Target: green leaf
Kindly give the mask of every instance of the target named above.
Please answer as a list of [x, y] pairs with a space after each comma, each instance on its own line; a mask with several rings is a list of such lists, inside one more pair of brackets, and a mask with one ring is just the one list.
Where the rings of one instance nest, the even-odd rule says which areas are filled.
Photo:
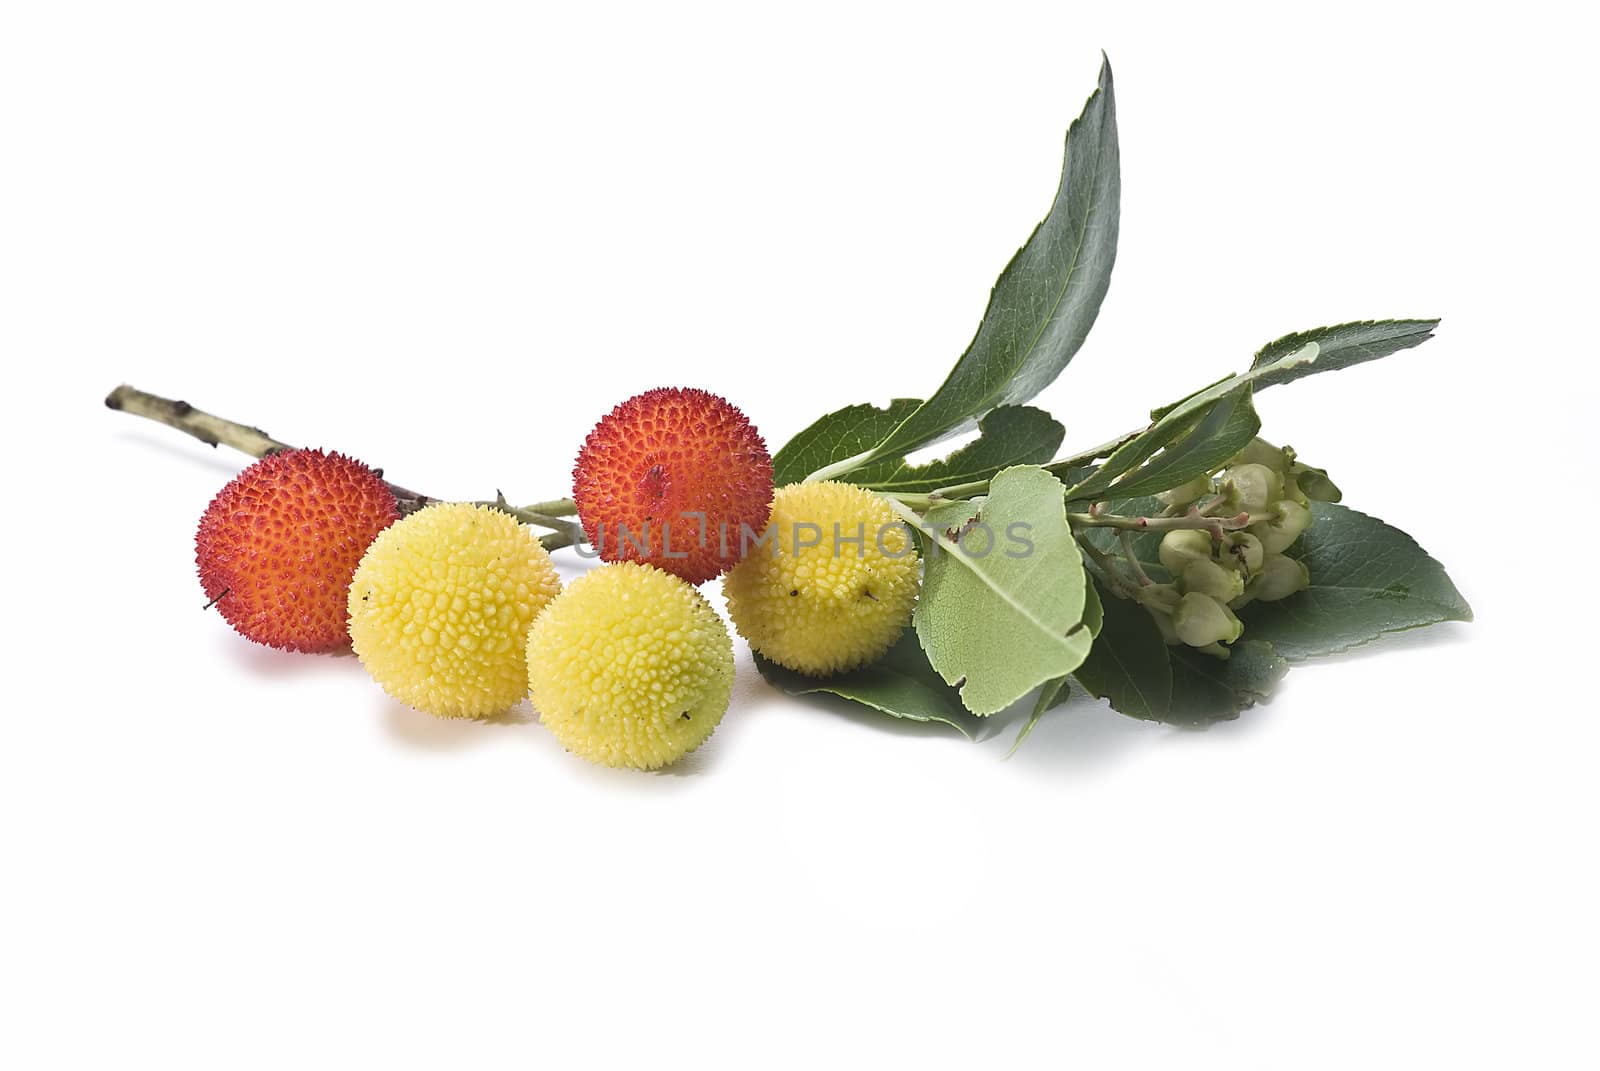
[[[1097, 315], [1108, 286], [1116, 252], [1120, 196], [1119, 155], [1111, 68], [1106, 61], [1100, 71], [1099, 85], [1067, 132], [1061, 181], [1049, 213], [1001, 273], [975, 337], [938, 390], [878, 443], [853, 461], [857, 464], [904, 454], [970, 428], [976, 418], [997, 407], [1025, 403], [1054, 381], [1082, 344]], [[839, 461], [827, 475], [836, 476], [854, 465]]]
[[1041, 688], [1029, 717], [1019, 731], [1005, 757], [1008, 759], [1014, 755], [1046, 712], [1064, 702], [1068, 698], [1067, 677], [1063, 676], [1047, 682]]
[[[1007, 759], [1015, 753], [1040, 719], [1048, 710], [1060, 705], [1068, 699], [1067, 677], [1063, 676], [1046, 682], [1041, 688], [1038, 698], [1029, 718], [1020, 730], [1007, 754]], [[1085, 605], [1082, 621], [1092, 637], [1098, 637], [1104, 625], [1104, 608], [1096, 584], [1091, 582], [1085, 588]]]
[[1271, 644], [1249, 638], [1232, 645], [1230, 658], [1221, 660], [1186, 647], [1166, 645], [1149, 612], [1129, 600], [1106, 595], [1106, 623], [1088, 658], [1073, 675], [1090, 694], [1107, 699], [1116, 711], [1140, 719], [1193, 727], [1231, 719], [1269, 694], [1288, 669], [1288, 663], [1274, 652]]
[[810, 474], [842, 460], [856, 456], [876, 446], [922, 404], [918, 399], [894, 399], [885, 410], [867, 404], [853, 405], [825, 415], [794, 436], [773, 458], [774, 485], [780, 487], [802, 481]]
[[755, 653], [754, 658], [758, 670], [769, 683], [790, 695], [831, 694], [896, 718], [949, 725], [972, 739], [980, 721], [964, 709], [956, 692], [933, 670], [910, 628], [880, 660], [864, 668], [826, 678], [816, 678], [795, 673]]
[[1268, 697], [1287, 672], [1290, 664], [1274, 650], [1273, 644], [1257, 639], [1246, 638], [1232, 645], [1229, 659], [1222, 660], [1182, 646], [1168, 647], [1173, 679], [1172, 702], [1166, 716], [1158, 720], [1178, 725], [1198, 726], [1235, 718], [1243, 710]]
[[[1084, 623], [1087, 583], [1080, 554], [1066, 520], [1061, 483], [1040, 467], [1022, 466], [1004, 470], [992, 480], [988, 497], [980, 501], [954, 503], [928, 513], [925, 523], [936, 532], [924, 562], [924, 585], [913, 620], [925, 651], [941, 678], [958, 686], [963, 704], [976, 714], [990, 714], [1003, 709], [1041, 684], [1075, 670], [1088, 652], [1093, 638]], [[971, 526], [963, 549], [956, 541]]]
[[1105, 493], [1120, 497], [1152, 495], [1181, 485], [1196, 477], [1215, 472], [1255, 438], [1261, 425], [1253, 406], [1251, 389], [1246, 387], [1211, 405], [1189, 430], [1141, 467], [1116, 481]]
[[1312, 503], [1314, 523], [1288, 553], [1306, 563], [1312, 582], [1307, 590], [1275, 603], [1251, 603], [1240, 612], [1248, 636], [1268, 640], [1289, 660], [1298, 661], [1359, 646], [1385, 634], [1450, 620], [1471, 621], [1473, 612], [1440, 565], [1406, 533], [1348, 507], [1329, 503]]
[[1147, 429], [1114, 450], [1101, 465], [1067, 492], [1069, 500], [1089, 500], [1104, 497], [1126, 474], [1133, 473], [1159, 451], [1172, 445], [1205, 423], [1218, 404], [1243, 393], [1255, 382], [1288, 371], [1320, 364], [1320, 350], [1314, 341], [1299, 349], [1282, 355], [1269, 362], [1257, 365], [1244, 374], [1228, 377], [1168, 408]]
[[[1068, 491], [1071, 499], [1088, 500], [1107, 495], [1134, 496], [1164, 491], [1200, 474], [1206, 465], [1220, 465], [1255, 435], [1260, 426], [1244, 388], [1257, 390], [1325, 371], [1333, 371], [1376, 359], [1426, 341], [1439, 320], [1359, 321], [1288, 335], [1264, 346], [1245, 375], [1227, 377], [1171, 405], [1152, 410], [1153, 425], [1120, 445], [1102, 464]], [[1067, 462], [1053, 463], [1051, 470], [1061, 475]], [[1172, 479], [1180, 473], [1189, 474], [1182, 479]]]
[[1167, 645], [1149, 612], [1134, 602], [1107, 593], [1101, 600], [1104, 605], [1104, 625], [1088, 656], [1073, 675], [1091, 695], [1109, 700], [1113, 708], [1124, 714], [1148, 720], [1165, 720], [1172, 704], [1173, 676]]
[[980, 437], [943, 459], [919, 466], [908, 465], [903, 459], [886, 459], [861, 467], [841, 479], [884, 492], [905, 494], [930, 492], [959, 484], [990, 479], [1001, 470], [1018, 465], [1041, 465], [1053, 459], [1065, 433], [1062, 425], [1041, 409], [1024, 406], [1006, 406], [991, 411], [980, 421]]
[[1314, 364], [1302, 367], [1281, 369], [1262, 378], [1257, 385], [1257, 390], [1288, 382], [1316, 373], [1337, 370], [1383, 357], [1403, 349], [1414, 347], [1428, 340], [1439, 323], [1438, 319], [1354, 322], [1287, 335], [1264, 346], [1257, 354], [1253, 367], [1262, 367], [1313, 342], [1318, 344], [1321, 353]]
[[1099, 593], [1097, 584], [1091, 582], [1085, 586], [1085, 605], [1082, 617], [1085, 626], [1089, 631], [1092, 637], [1098, 637], [1104, 626], [1104, 604]]

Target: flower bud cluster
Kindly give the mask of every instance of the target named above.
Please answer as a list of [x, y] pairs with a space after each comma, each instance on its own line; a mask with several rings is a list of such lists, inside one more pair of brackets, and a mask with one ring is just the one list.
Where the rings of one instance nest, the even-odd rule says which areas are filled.
[[1203, 476], [1159, 496], [1170, 508], [1181, 509], [1205, 500], [1204, 511], [1212, 516], [1249, 515], [1245, 529], [1223, 533], [1220, 538], [1203, 529], [1170, 530], [1160, 542], [1159, 559], [1172, 578], [1170, 583], [1145, 585], [1138, 593], [1139, 601], [1150, 611], [1168, 644], [1184, 644], [1223, 658], [1245, 628], [1234, 612], [1253, 601], [1279, 601], [1307, 588], [1311, 579], [1306, 565], [1286, 553], [1312, 523], [1311, 501], [1337, 501], [1341, 493], [1324, 471], [1297, 462], [1294, 451], [1255, 438], [1217, 477]]

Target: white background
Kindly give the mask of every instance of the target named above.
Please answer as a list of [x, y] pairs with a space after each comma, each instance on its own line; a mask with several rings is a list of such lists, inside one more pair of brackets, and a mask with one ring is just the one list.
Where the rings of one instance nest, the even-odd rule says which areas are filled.
[[[1596, 220], [1590, 35], [1555, 4], [1521, 3], [1491, 18], [1457, 5], [1134, 5], [935, 8], [318, 3], [14, 3], [0, 21], [0, 339], [5, 373], [5, 690], [0, 723], [0, 1062], [9, 1067], [1030, 1066], [1237, 1068], [1593, 1067], [1596, 984], [1593, 377]], [[1351, 504], [1405, 527], [1448, 566], [1479, 618], [1294, 671], [1273, 704], [1204, 733], [1137, 723], [1081, 699], [1055, 713], [1009, 763], [1010, 716], [981, 744], [775, 697], [741, 658], [734, 706], [708, 747], [663, 776], [593, 769], [563, 752], [526, 709], [499, 725], [437, 721], [388, 701], [352, 658], [288, 656], [249, 645], [202, 611], [190, 540], [199, 512], [243, 460], [100, 407], [122, 380], [370, 461], [436, 496], [560, 496], [582, 434], [617, 400], [655, 385], [699, 385], [735, 399], [775, 446], [828, 408], [932, 390], [970, 337], [994, 276], [1050, 202], [1064, 129], [1093, 87], [1102, 46], [1115, 64], [1124, 178], [1121, 254], [1097, 328], [1063, 379], [1041, 398], [1081, 446], [1136, 424], [1146, 409], [1245, 365], [1257, 345], [1291, 330], [1371, 316], [1443, 316], [1437, 339], [1384, 362], [1263, 395], [1266, 433], [1332, 470]]]

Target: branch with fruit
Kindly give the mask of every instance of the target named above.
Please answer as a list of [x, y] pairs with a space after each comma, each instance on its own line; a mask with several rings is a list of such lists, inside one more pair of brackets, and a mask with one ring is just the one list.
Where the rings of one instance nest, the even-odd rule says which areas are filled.
[[[106, 405], [259, 458], [216, 496], [200, 521], [196, 558], [207, 603], [247, 639], [300, 652], [353, 649], [375, 681], [398, 700], [436, 716], [487, 718], [530, 698], [542, 721], [570, 751], [605, 765], [656, 769], [699, 747], [726, 713], [735, 670], [730, 635], [697, 586], [721, 576], [729, 615], [768, 682], [791, 695], [829, 693], [893, 717], [947, 724], [973, 736], [984, 718], [1033, 698], [1017, 743], [1076, 686], [1129, 716], [1191, 726], [1233, 717], [1271, 693], [1292, 663], [1367, 643], [1383, 634], [1472, 616], [1444, 569], [1401, 531], [1345, 506], [1329, 474], [1259, 437], [1256, 392], [1387, 356], [1430, 339], [1437, 320], [1360, 321], [1290, 335], [1262, 347], [1248, 367], [1152, 411], [1149, 423], [1105, 444], [1062, 454], [1063, 426], [1031, 402], [1058, 377], [1085, 341], [1109, 285], [1118, 236], [1120, 172], [1110, 65], [1067, 135], [1060, 185], [1050, 211], [1000, 275], [975, 338], [929, 397], [847, 406], [818, 418], [774, 454], [739, 409], [706, 391], [660, 388], [626, 400], [598, 423], [579, 451], [571, 497], [516, 507], [502, 498], [450, 504], [386, 481], [383, 474], [341, 454], [295, 448], [253, 428], [123, 385]], [[604, 561], [562, 589], [549, 552], [565, 547]], [[977, 435], [942, 459], [918, 465], [911, 453], [973, 431]]]

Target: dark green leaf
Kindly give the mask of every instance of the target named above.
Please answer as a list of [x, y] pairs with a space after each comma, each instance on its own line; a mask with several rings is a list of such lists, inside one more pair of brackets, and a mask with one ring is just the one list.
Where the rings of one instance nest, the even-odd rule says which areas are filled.
[[1319, 344], [1319, 358], [1311, 365], [1275, 371], [1257, 382], [1258, 389], [1289, 382], [1307, 375], [1336, 370], [1377, 359], [1420, 344], [1430, 338], [1439, 319], [1354, 322], [1287, 335], [1264, 346], [1257, 354], [1253, 367], [1266, 365], [1313, 342]]
[[897, 718], [950, 725], [972, 739], [980, 721], [964, 709], [954, 688], [945, 683], [929, 664], [912, 630], [907, 629], [896, 644], [878, 661], [865, 668], [827, 678], [816, 678], [795, 673], [755, 653], [756, 668], [769, 683], [790, 695], [830, 694]]
[[1190, 430], [1139, 468], [1122, 477], [1107, 490], [1107, 494], [1122, 497], [1150, 495], [1176, 487], [1199, 476], [1215, 472], [1249, 443], [1260, 431], [1260, 421], [1253, 407], [1251, 391], [1249, 387], [1231, 394], [1210, 406]]
[[1312, 503], [1314, 522], [1289, 553], [1308, 565], [1312, 587], [1281, 602], [1248, 604], [1240, 615], [1246, 626], [1246, 635], [1270, 641], [1286, 659], [1297, 661], [1362, 645], [1385, 633], [1420, 627], [1448, 620], [1470, 621], [1473, 613], [1442, 567], [1407, 534], [1374, 518], [1338, 504]]
[[[1150, 417], [1153, 422], [1159, 420], [1173, 410], [1187, 402], [1196, 395], [1213, 388], [1233, 378], [1233, 372], [1197, 390], [1173, 403], [1151, 410]], [[1135, 437], [1131, 435], [1126, 438]]]
[[1221, 660], [1186, 647], [1166, 644], [1148, 611], [1135, 603], [1104, 592], [1105, 624], [1089, 656], [1073, 675], [1090, 694], [1107, 699], [1117, 712], [1142, 719], [1192, 727], [1237, 717], [1240, 711], [1267, 697], [1289, 667], [1265, 641], [1246, 639], [1232, 646], [1229, 659]]
[[1109, 700], [1113, 708], [1124, 714], [1149, 720], [1165, 720], [1172, 703], [1173, 677], [1167, 645], [1149, 612], [1134, 602], [1106, 593], [1101, 600], [1104, 605], [1104, 624], [1086, 660], [1073, 674], [1090, 694]]
[[959, 484], [990, 479], [1001, 470], [1018, 465], [1042, 465], [1053, 458], [1064, 436], [1064, 428], [1045, 411], [1028, 406], [1006, 406], [991, 411], [980, 420], [980, 437], [943, 459], [919, 466], [908, 465], [903, 459], [884, 459], [864, 466], [840, 478], [847, 481], [881, 491], [902, 494], [925, 493]]
[[1246, 638], [1232, 645], [1229, 659], [1221, 660], [1183, 646], [1169, 647], [1173, 678], [1172, 702], [1167, 717], [1159, 719], [1173, 724], [1197, 726], [1234, 718], [1243, 710], [1268, 697], [1289, 669], [1288, 663], [1274, 649], [1272, 644], [1259, 639]]
[[[1248, 390], [1254, 382], [1285, 371], [1315, 365], [1321, 361], [1317, 343], [1312, 342], [1298, 350], [1283, 354], [1266, 363], [1259, 363], [1245, 374], [1228, 377], [1166, 409], [1154, 423], [1111, 453], [1101, 465], [1067, 492], [1069, 500], [1090, 500], [1103, 497], [1126, 475], [1134, 472], [1159, 451], [1176, 443], [1203, 424], [1216, 406]], [[1224, 425], [1233, 415], [1225, 414]]]
[[916, 399], [894, 399], [885, 410], [867, 404], [853, 405], [825, 415], [797, 434], [773, 457], [774, 485], [780, 487], [802, 481], [810, 474], [837, 462], [859, 455], [877, 445], [923, 403]]
[[1027, 402], [1054, 381], [1082, 344], [1097, 315], [1108, 286], [1116, 251], [1120, 195], [1119, 158], [1112, 77], [1108, 61], [1102, 65], [1098, 88], [1068, 130], [1061, 178], [1051, 210], [999, 276], [976, 336], [936, 393], [858, 461], [900, 456], [971, 427], [974, 420], [995, 407]]

